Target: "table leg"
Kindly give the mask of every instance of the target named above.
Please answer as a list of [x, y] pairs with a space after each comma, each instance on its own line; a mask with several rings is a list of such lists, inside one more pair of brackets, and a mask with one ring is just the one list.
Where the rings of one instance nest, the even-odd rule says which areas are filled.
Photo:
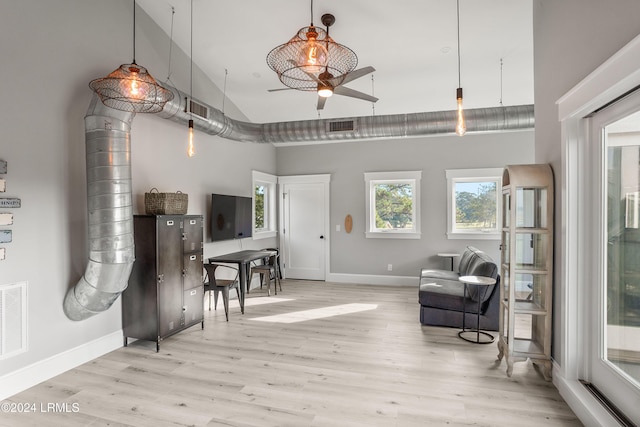
[[240, 290], [238, 298], [239, 298], [239, 302], [241, 307], [241, 313], [244, 314], [244, 304], [245, 294], [247, 286], [247, 267], [245, 263], [241, 263], [243, 264], [239, 264], [239, 274]]
[[466, 311], [466, 304], [467, 290], [468, 286], [467, 283], [464, 283], [463, 294], [463, 312], [462, 327], [462, 331], [464, 334], [466, 327], [465, 328]]

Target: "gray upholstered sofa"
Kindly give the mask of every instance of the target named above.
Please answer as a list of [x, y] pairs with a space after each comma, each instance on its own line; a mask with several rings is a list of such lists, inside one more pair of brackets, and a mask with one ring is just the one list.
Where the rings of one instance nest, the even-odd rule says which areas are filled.
[[[422, 268], [420, 276], [419, 287], [420, 321], [423, 325], [457, 327], [461, 329], [462, 323], [464, 295], [464, 285], [457, 279], [461, 276], [472, 275], [490, 277], [496, 279], [496, 284], [487, 288], [482, 301], [480, 311], [480, 329], [497, 331], [499, 326], [499, 270], [495, 262], [485, 253], [469, 245], [460, 258], [458, 272], [445, 270]], [[476, 316], [478, 304], [478, 296], [481, 292], [480, 287], [469, 285], [466, 300], [466, 326], [475, 328], [477, 320]]]

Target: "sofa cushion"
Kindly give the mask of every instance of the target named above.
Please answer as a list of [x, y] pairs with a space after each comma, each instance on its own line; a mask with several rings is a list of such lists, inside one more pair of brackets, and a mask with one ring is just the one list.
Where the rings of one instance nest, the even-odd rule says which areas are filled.
[[474, 248], [470, 246], [468, 246], [466, 250], [463, 253], [458, 266], [458, 271], [462, 276], [467, 275], [468, 275], [467, 272], [469, 264], [477, 249]]
[[421, 278], [426, 277], [439, 280], [441, 279], [452, 280], [457, 280], [459, 276], [457, 272], [453, 271], [436, 269], [423, 268], [421, 271]]
[[497, 278], [498, 272], [497, 266], [493, 260], [487, 255], [483, 252], [477, 252], [470, 262], [467, 271], [465, 275], [480, 276], [495, 278]]
[[[463, 311], [463, 307], [464, 297], [463, 298], [464, 287], [463, 283], [456, 280], [439, 280], [436, 282], [429, 281], [428, 279], [424, 279], [420, 285], [419, 301], [422, 306], [432, 307], [446, 310]], [[477, 313], [477, 303], [467, 297], [465, 310], [469, 313]]]

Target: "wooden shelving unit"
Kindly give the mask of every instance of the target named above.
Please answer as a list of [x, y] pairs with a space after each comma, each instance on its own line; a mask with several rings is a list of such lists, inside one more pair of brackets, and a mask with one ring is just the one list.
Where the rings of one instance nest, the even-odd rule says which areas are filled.
[[498, 359], [506, 358], [507, 375], [511, 377], [514, 362], [530, 360], [541, 367], [544, 378], [550, 381], [552, 368], [551, 359], [553, 247], [553, 208], [554, 198], [553, 175], [550, 166], [545, 164], [508, 166], [504, 169], [502, 195], [503, 201], [501, 259], [500, 316], [498, 347], [499, 351]]

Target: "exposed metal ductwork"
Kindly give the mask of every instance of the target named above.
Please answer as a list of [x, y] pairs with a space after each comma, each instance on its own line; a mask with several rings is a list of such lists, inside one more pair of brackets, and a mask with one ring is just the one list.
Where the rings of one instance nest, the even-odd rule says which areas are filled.
[[108, 309], [126, 288], [135, 257], [133, 234], [133, 213], [130, 154], [130, 129], [134, 113], [124, 112], [107, 107], [94, 95], [85, 118], [87, 196], [89, 260], [84, 274], [77, 284], [67, 292], [63, 306], [65, 314], [72, 320], [83, 320]]
[[[447, 111], [332, 119], [327, 119], [257, 124], [234, 120], [224, 115], [221, 111], [193, 99], [196, 104], [206, 107], [207, 116], [193, 115], [195, 128], [208, 134], [238, 141], [280, 144], [299, 142], [332, 142], [368, 139], [384, 139], [449, 134], [453, 134], [457, 121], [456, 110]], [[479, 132], [491, 132], [534, 129], [534, 105], [519, 105], [464, 110], [468, 133]], [[185, 107], [188, 95], [171, 86], [164, 86], [174, 92], [173, 100], [166, 104], [160, 116], [186, 125], [191, 116]]]
[[[105, 107], [94, 94], [85, 119], [87, 183], [89, 231], [89, 258], [85, 273], [78, 283], [66, 293], [64, 304], [64, 312], [71, 320], [82, 320], [107, 310], [126, 288], [135, 257], [133, 234], [133, 215], [130, 148], [130, 129], [134, 114]], [[238, 141], [264, 143], [323, 142], [411, 137], [453, 133], [457, 119], [455, 111], [431, 112], [394, 115], [257, 124], [234, 120], [227, 117], [221, 111], [192, 99], [189, 104], [194, 114], [187, 112], [187, 95], [176, 88], [163, 84], [175, 94], [173, 100], [167, 103], [159, 114], [163, 118], [186, 124], [193, 118], [195, 128], [208, 134]], [[533, 105], [514, 106], [465, 110], [467, 133], [532, 129], [534, 125]]]

